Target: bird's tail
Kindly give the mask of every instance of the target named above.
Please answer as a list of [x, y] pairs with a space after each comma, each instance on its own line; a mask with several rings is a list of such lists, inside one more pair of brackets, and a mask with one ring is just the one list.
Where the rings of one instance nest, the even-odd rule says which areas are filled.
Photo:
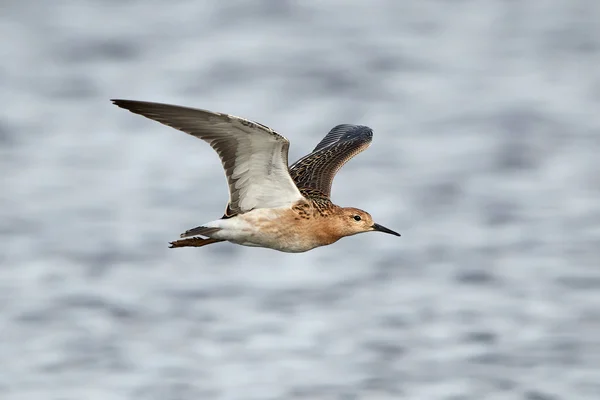
[[[170, 248], [185, 247], [201, 247], [210, 244], [223, 241], [225, 240], [220, 239], [214, 239], [209, 236], [221, 230], [221, 228], [215, 227], [210, 227], [201, 226], [188, 230], [179, 236], [183, 239], [170, 242]], [[199, 236], [207, 236], [208, 238], [197, 237]]]
[[170, 243], [170, 248], [187, 247], [201, 247], [210, 244], [223, 241], [225, 240], [213, 239], [210, 238], [206, 239], [195, 237], [191, 237], [193, 238], [188, 238], [174, 241]]
[[199, 227], [193, 228], [189, 230], [188, 230], [180, 235], [181, 238], [185, 238], [193, 236], [206, 236], [210, 238], [211, 234], [218, 232], [222, 229], [217, 227], [212, 227], [200, 226]]

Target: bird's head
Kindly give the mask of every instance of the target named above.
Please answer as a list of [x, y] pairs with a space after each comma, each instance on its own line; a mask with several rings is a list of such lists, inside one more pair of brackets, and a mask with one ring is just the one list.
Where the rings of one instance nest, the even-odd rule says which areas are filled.
[[341, 237], [349, 236], [364, 232], [377, 231], [399, 236], [400, 234], [376, 223], [375, 224], [371, 216], [368, 212], [356, 208], [348, 207], [346, 208], [341, 208], [337, 216], [337, 220], [336, 229]]

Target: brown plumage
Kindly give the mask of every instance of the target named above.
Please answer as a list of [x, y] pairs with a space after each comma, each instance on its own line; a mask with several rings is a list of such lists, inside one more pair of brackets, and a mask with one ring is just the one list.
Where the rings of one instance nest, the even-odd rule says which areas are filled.
[[345, 124], [334, 127], [309, 154], [288, 167], [289, 140], [265, 125], [227, 114], [165, 104], [126, 100], [112, 100], [117, 106], [185, 132], [207, 142], [219, 155], [228, 181], [230, 197], [223, 217], [187, 231], [180, 236], [185, 239], [172, 242], [170, 247], [199, 247], [226, 240], [241, 245], [265, 247], [287, 252], [301, 252], [332, 243], [343, 237], [370, 231], [379, 231], [399, 236], [399, 234], [375, 223], [367, 212], [351, 207], [343, 208], [332, 203], [330, 199], [332, 183], [335, 175], [346, 162], [369, 146], [372, 140], [372, 130], [366, 126]]
[[290, 175], [303, 194], [320, 199], [330, 199], [333, 179], [340, 168], [353, 157], [366, 149], [372, 141], [372, 130], [365, 126], [344, 124], [334, 127], [316, 147], [313, 151], [293, 164], [290, 168]]
[[190, 238], [182, 239], [174, 241], [169, 243], [171, 248], [184, 247], [202, 247], [210, 244], [224, 241], [225, 240], [213, 239], [209, 238], [205, 239], [198, 237], [192, 237]]

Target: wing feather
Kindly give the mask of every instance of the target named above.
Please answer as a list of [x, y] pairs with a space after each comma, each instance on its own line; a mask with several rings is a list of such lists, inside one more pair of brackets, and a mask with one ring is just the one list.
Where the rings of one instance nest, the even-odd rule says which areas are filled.
[[226, 213], [228, 217], [258, 208], [273, 208], [287, 206], [303, 198], [288, 171], [288, 158], [289, 140], [264, 125], [231, 115], [204, 110], [159, 103], [127, 100], [111, 100], [115, 105], [189, 134], [207, 142], [219, 155], [228, 181], [230, 198]]
[[342, 124], [335, 127], [325, 136], [312, 152], [294, 163], [290, 168], [290, 175], [300, 189], [306, 189], [317, 190], [321, 194], [329, 198], [331, 194], [331, 188], [334, 177], [341, 167], [352, 158], [367, 148], [371, 144], [373, 133], [370, 127], [359, 125]]

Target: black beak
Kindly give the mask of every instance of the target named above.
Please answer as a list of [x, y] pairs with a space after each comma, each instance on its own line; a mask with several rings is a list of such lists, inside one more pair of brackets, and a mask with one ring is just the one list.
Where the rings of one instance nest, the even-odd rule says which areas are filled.
[[390, 234], [397, 236], [401, 236], [400, 234], [385, 227], [375, 223], [372, 226], [372, 228], [376, 231], [378, 231]]

